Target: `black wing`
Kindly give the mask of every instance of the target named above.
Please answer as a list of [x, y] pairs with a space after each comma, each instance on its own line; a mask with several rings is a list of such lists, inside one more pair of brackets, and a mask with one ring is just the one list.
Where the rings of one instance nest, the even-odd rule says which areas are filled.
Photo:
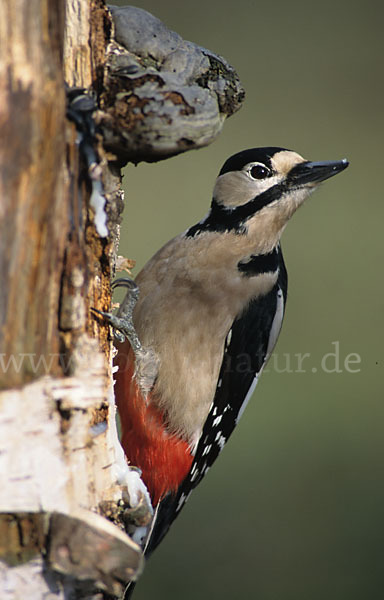
[[176, 495], [169, 495], [162, 500], [158, 507], [156, 517], [146, 550], [148, 556], [161, 541], [193, 490], [202, 479], [215, 460], [234, 429], [252, 393], [258, 377], [276, 342], [280, 330], [287, 293], [287, 274], [282, 255], [279, 248], [279, 275], [277, 283], [268, 294], [251, 302], [241, 316], [235, 320], [227, 336], [224, 354], [215, 396], [201, 435], [190, 471], [180, 487]]

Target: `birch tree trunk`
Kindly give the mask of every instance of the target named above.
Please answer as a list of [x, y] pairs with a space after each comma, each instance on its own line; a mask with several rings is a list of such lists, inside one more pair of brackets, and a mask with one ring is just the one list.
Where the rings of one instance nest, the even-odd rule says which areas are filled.
[[122, 595], [127, 582], [139, 576], [143, 561], [141, 549], [124, 533], [128, 525], [146, 526], [152, 517], [149, 498], [136, 470], [129, 467], [117, 438], [111, 368], [112, 342], [109, 330], [89, 309], [110, 309], [110, 280], [114, 273], [122, 207], [119, 167], [128, 161], [156, 161], [212, 142], [218, 135], [226, 118], [239, 109], [245, 93], [234, 70], [222, 57], [183, 39], [150, 14], [137, 8], [113, 9], [114, 25], [103, 0], [0, 0], [0, 513], [0, 600], [103, 598]]
[[93, 318], [89, 307], [108, 308], [110, 301], [110, 277], [113, 269], [121, 200], [119, 171], [105, 161], [99, 167], [108, 201], [109, 233], [104, 237], [99, 236], [90, 202], [89, 172], [79, 152], [79, 134], [73, 122], [67, 120], [64, 80], [71, 86], [97, 89], [101, 84], [104, 57], [111, 21], [102, 0], [0, 0], [0, 214], [1, 226], [0, 251], [0, 598], [88, 598], [121, 593], [125, 584], [141, 570], [141, 551], [113, 521], [121, 525], [121, 502], [127, 502], [127, 492], [121, 484], [126, 466], [116, 434], [110, 363], [112, 345], [108, 329]]

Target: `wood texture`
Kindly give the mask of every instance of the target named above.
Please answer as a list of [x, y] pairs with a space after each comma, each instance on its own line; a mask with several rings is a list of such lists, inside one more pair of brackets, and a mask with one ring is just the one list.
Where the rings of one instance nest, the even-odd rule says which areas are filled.
[[225, 120], [240, 108], [244, 99], [245, 92], [233, 67], [222, 57], [191, 42], [183, 40], [177, 33], [172, 31], [155, 16], [140, 8], [132, 6], [111, 7], [115, 31], [115, 41], [109, 46], [105, 84], [101, 100], [100, 123], [103, 129], [104, 143], [113, 152], [117, 154], [121, 162], [159, 161], [189, 150], [201, 148], [213, 142], [222, 130]]
[[[68, 184], [63, 167], [65, 159], [65, 99], [61, 66], [64, 8], [64, 0], [41, 0], [20, 1], [7, 0], [2, 2], [2, 15], [0, 19], [0, 37], [2, 41], [0, 68], [0, 212], [1, 226], [0, 249], [0, 345], [1, 351], [0, 388], [19, 385], [44, 373], [44, 365], [36, 365], [36, 359], [58, 353], [60, 343], [57, 325], [60, 282], [64, 248], [69, 226], [68, 213]], [[52, 365], [53, 372], [58, 372], [57, 365]]]
[[[122, 133], [124, 140], [121, 156], [108, 154], [104, 147], [119, 152], [119, 145], [105, 143], [107, 130], [116, 136], [116, 88], [104, 89], [111, 84], [111, 51], [118, 46], [109, 39], [114, 28], [104, 0], [0, 0], [0, 475], [0, 597], [9, 600], [22, 598], [91, 599], [120, 595], [128, 581], [138, 576], [142, 567], [142, 550], [124, 533], [128, 525], [148, 526], [152, 513], [148, 494], [135, 470], [129, 468], [117, 437], [111, 367], [112, 341], [109, 329], [89, 309], [110, 310], [110, 279], [114, 273], [123, 204], [119, 166], [128, 158], [140, 158], [140, 149]], [[213, 54], [203, 52], [207, 66], [198, 92], [207, 95], [209, 108], [213, 102], [214, 124], [206, 138], [200, 121], [211, 120], [211, 111], [184, 110], [182, 106], [190, 91], [170, 88], [156, 109], [162, 122], [163, 102], [178, 115], [197, 133], [193, 144], [185, 143], [182, 127], [172, 139], [170, 152], [160, 153], [162, 158], [180, 152], [179, 139], [184, 150], [206, 144], [216, 136], [226, 116], [238, 108], [244, 93], [231, 66], [212, 67]], [[82, 88], [105, 109], [111, 96], [111, 114], [97, 110], [98, 124], [112, 117], [112, 128], [90, 135], [88, 156], [84, 150], [84, 129], [66, 116], [67, 91], [71, 88]], [[94, 209], [95, 188], [107, 216], [102, 234]], [[181, 41], [190, 64], [202, 50]], [[155, 120], [148, 122], [149, 137], [156, 139], [162, 127]], [[135, 113], [129, 101], [120, 124], [126, 125]], [[128, 76], [128, 89], [124, 99], [132, 98]], [[107, 68], [105, 62], [107, 46], [110, 52]], [[123, 50], [124, 60], [133, 58]]]
[[[92, 165], [92, 173], [81, 152], [79, 130], [66, 117], [66, 94], [64, 82], [96, 91], [103, 81], [103, 59], [111, 25], [103, 0], [2, 0], [0, 22], [0, 223], [0, 475], [0, 597], [14, 600], [24, 597], [42, 598], [101, 598], [102, 593], [121, 595], [125, 584], [141, 570], [142, 553], [123, 531], [127, 517], [124, 508], [143, 503], [134, 478], [134, 490], [130, 489], [131, 474], [118, 441], [111, 375], [112, 340], [108, 328], [91, 314], [90, 307], [109, 309], [111, 273], [114, 265], [122, 201], [119, 170], [107, 161], [100, 142], [96, 142], [100, 163]], [[106, 197], [109, 236], [99, 237], [90, 200], [95, 169]]]

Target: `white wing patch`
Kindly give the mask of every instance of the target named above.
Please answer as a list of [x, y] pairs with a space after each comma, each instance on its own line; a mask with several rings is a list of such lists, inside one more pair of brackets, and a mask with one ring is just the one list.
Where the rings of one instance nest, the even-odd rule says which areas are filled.
[[222, 415], [220, 415], [216, 417], [213, 422], [213, 426], [215, 427], [220, 423], [222, 419]]
[[[270, 326], [268, 341], [264, 338], [263, 348], [265, 353], [264, 360], [260, 368], [260, 362], [257, 363], [259, 369], [253, 378], [243, 401], [239, 397], [236, 404], [236, 396], [232, 405], [232, 393], [236, 395], [236, 388], [231, 389], [230, 393], [222, 388], [222, 381], [231, 376], [231, 371], [234, 367], [230, 362], [222, 364], [230, 369], [223, 372], [219, 378], [216, 391], [218, 404], [213, 401], [203, 430], [193, 441], [194, 459], [190, 472], [184, 481], [175, 500], [175, 514], [179, 512], [184, 505], [192, 491], [205, 475], [223, 448], [237, 423], [241, 417], [254, 391], [261, 373], [276, 343], [281, 327], [284, 309], [284, 297], [280, 286], [277, 290], [276, 308], [274, 316], [269, 320]], [[227, 336], [225, 347], [231, 352], [230, 345], [234, 334], [239, 335], [239, 331], [235, 333], [231, 329]], [[233, 355], [236, 359], [236, 347]], [[263, 334], [268, 336], [268, 330]], [[241, 393], [242, 387], [237, 391]], [[238, 340], [233, 343], [238, 344]]]
[[242, 404], [237, 416], [236, 420], [236, 424], [238, 423], [245, 410], [246, 407], [255, 389], [258, 382], [259, 375], [262, 371], [263, 367], [260, 371], [255, 377]]
[[260, 376], [275, 346], [281, 329], [284, 312], [284, 299], [282, 290], [278, 287], [276, 312], [273, 320], [267, 347], [267, 351], [264, 362], [260, 370], [256, 375], [241, 406], [235, 423], [238, 424], [239, 421], [244, 412], [249, 401], [254, 392]]
[[277, 298], [277, 304], [275, 316], [271, 328], [266, 357], [264, 365], [269, 358], [274, 348], [278, 338], [282, 325], [283, 318], [284, 314], [284, 299], [282, 290], [278, 287]]

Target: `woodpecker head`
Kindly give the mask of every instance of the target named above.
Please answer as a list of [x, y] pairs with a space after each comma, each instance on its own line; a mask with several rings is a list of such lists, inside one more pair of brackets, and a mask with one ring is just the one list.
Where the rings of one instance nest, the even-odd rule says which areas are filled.
[[320, 183], [345, 169], [349, 164], [347, 160], [318, 162], [309, 162], [295, 152], [277, 147], [249, 149], [235, 154], [225, 162], [216, 181], [210, 213], [203, 221], [194, 228], [193, 234], [204, 231], [233, 231], [240, 234], [251, 233], [251, 229], [261, 229], [280, 234], [289, 218]]

